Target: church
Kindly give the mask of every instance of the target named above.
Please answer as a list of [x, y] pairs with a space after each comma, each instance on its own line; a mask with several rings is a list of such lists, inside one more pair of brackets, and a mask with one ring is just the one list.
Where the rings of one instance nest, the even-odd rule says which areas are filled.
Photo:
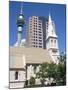
[[[36, 42], [37, 45], [36, 46], [34, 41], [33, 43], [35, 44], [33, 46], [32, 41], [30, 41], [29, 42], [29, 37], [31, 38], [30, 40], [34, 40], [35, 38], [34, 36], [34, 38], [30, 37], [34, 34], [31, 35], [29, 32], [28, 36], [29, 35], [26, 41], [27, 42], [28, 42], [26, 46], [25, 42], [22, 42], [22, 37], [23, 27], [25, 23], [24, 16], [22, 9], [22, 6], [21, 9], [19, 16], [17, 20], [18, 38], [16, 44], [13, 45], [15, 46], [10, 46], [9, 51], [10, 56], [9, 59], [9, 88], [13, 89], [24, 88], [26, 80], [28, 80], [28, 84], [29, 86], [29, 81], [31, 77], [35, 77], [34, 78], [36, 77], [36, 74], [39, 70], [41, 64], [47, 62], [49, 63], [53, 61], [54, 63], [58, 64], [59, 60], [58, 61], [59, 53], [58, 40], [58, 36], [56, 34], [55, 24], [51, 17], [50, 13], [49, 12], [49, 17], [47, 21], [47, 27], [46, 31], [44, 31], [46, 35], [44, 35], [43, 34], [41, 27], [39, 26], [40, 28], [41, 29], [36, 29], [36, 31], [41, 30], [42, 33], [40, 34], [41, 38], [37, 38], [40, 37], [38, 36], [39, 34], [41, 32], [38, 32], [38, 35], [37, 34], [36, 32], [36, 34], [38, 37], [35, 39], [37, 39]], [[36, 84], [41, 84], [40, 79], [35, 79], [36, 80]], [[39, 20], [38, 16], [32, 16], [32, 17], [31, 21], [34, 17], [36, 20], [36, 17], [38, 21]], [[43, 46], [43, 42], [46, 42], [46, 47], [44, 50]], [[41, 18], [39, 22], [42, 24], [38, 24], [42, 26], [43, 26], [43, 24], [41, 20]], [[39, 40], [42, 43], [38, 43]], [[47, 82], [49, 82], [48, 80], [47, 78]], [[45, 39], [44, 37], [42, 36], [45, 36]], [[30, 28], [29, 30], [31, 30]], [[44, 38], [44, 40], [42, 39]]]

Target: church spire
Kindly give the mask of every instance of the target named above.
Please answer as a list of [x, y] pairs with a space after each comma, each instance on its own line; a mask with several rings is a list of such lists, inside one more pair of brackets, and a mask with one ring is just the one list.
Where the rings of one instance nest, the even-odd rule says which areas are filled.
[[52, 22], [51, 15], [49, 12], [49, 23], [51, 23]]
[[49, 52], [52, 59], [55, 63], [58, 63], [58, 59], [57, 58], [59, 55], [59, 51], [58, 42], [58, 38], [55, 31], [55, 24], [51, 17], [50, 13], [49, 13], [48, 26], [47, 33], [48, 31], [47, 36], [46, 43], [46, 47]]

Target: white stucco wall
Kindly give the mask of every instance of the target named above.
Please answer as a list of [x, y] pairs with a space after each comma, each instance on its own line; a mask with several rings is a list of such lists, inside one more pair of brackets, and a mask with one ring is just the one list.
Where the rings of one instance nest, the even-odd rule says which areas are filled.
[[17, 81], [25, 81], [26, 77], [25, 79], [25, 72], [23, 71], [18, 71], [18, 80], [15, 80], [15, 71], [10, 71], [10, 82]]
[[15, 80], [15, 72], [17, 71], [10, 71], [10, 88], [20, 88], [24, 87], [25, 82], [24, 81], [26, 80], [25, 73], [24, 71], [18, 71], [18, 78], [19, 79]]
[[20, 83], [10, 83], [10, 88], [24, 88], [24, 84], [26, 83], [22, 82]]

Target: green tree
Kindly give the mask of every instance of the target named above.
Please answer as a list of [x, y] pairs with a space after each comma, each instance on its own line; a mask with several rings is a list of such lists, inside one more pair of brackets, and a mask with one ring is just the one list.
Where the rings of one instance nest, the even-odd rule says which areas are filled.
[[48, 64], [48, 68], [47, 75], [49, 79], [52, 78], [55, 80], [56, 80], [57, 70], [57, 66], [54, 62], [50, 62], [52, 63]]
[[57, 76], [56, 80], [58, 85], [66, 85], [66, 54], [61, 54], [60, 58], [59, 59], [59, 63], [57, 69]]
[[44, 87], [44, 84], [45, 78], [49, 77], [47, 76], [48, 64], [49, 63], [44, 63], [42, 64], [41, 65], [40, 69], [38, 73], [36, 73], [36, 77], [41, 79], [41, 82]]
[[29, 82], [31, 86], [35, 85], [35, 78], [33, 77], [31, 77], [29, 81]]
[[60, 56], [58, 65], [53, 62], [49, 63], [42, 63], [40, 69], [38, 73], [36, 73], [36, 77], [41, 79], [41, 80], [42, 85], [44, 85], [45, 78], [48, 78], [50, 81], [50, 77], [51, 78], [55, 79], [53, 80], [56, 81], [57, 86], [58, 85], [66, 85], [66, 54], [61, 54]]

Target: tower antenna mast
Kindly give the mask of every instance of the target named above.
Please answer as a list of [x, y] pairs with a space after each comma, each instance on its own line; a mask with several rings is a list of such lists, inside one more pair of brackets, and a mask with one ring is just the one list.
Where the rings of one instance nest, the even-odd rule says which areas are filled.
[[21, 9], [20, 13], [23, 14], [23, 3], [21, 3]]

